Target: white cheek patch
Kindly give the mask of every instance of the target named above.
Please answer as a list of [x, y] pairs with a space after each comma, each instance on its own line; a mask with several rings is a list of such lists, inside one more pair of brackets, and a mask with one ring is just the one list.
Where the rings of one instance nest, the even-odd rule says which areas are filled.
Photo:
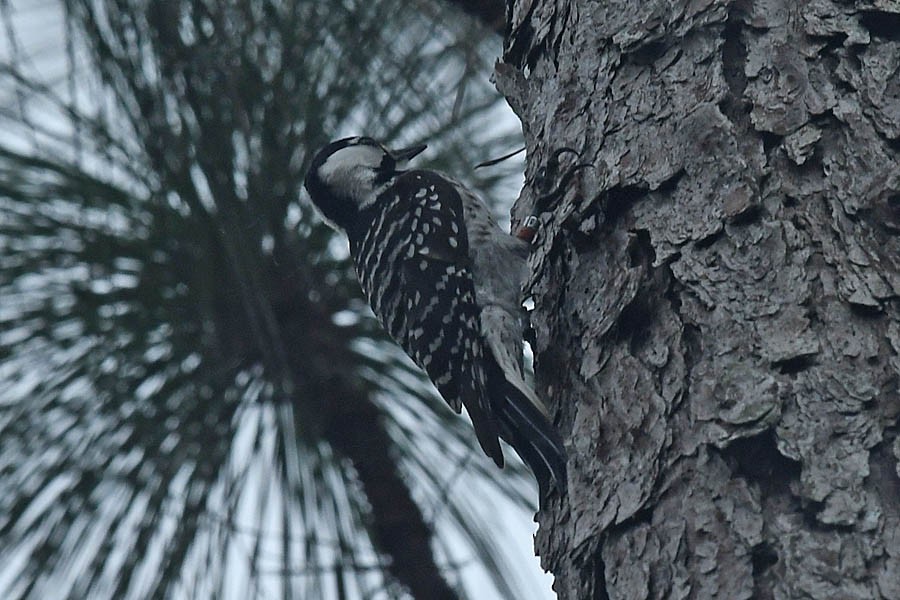
[[331, 155], [319, 169], [319, 174], [322, 180], [332, 189], [343, 194], [356, 198], [372, 188], [375, 174], [373, 170], [381, 164], [383, 153], [380, 149], [371, 146], [361, 145], [344, 148]]
[[352, 146], [341, 149], [330, 156], [320, 168], [320, 173], [323, 179], [327, 181], [344, 171], [359, 167], [375, 168], [382, 162], [383, 153], [373, 146], [362, 146]]

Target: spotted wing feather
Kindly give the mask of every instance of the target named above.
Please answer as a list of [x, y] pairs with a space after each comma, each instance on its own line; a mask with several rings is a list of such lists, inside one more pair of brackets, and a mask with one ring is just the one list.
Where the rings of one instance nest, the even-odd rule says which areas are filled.
[[483, 352], [479, 309], [476, 300], [462, 202], [454, 187], [437, 173], [426, 171], [410, 171], [400, 176], [385, 197], [377, 202], [373, 226], [368, 229], [355, 255], [357, 272], [375, 313], [391, 335], [429, 376], [442, 396], [458, 412], [463, 404], [469, 413], [482, 449], [502, 467], [503, 458], [481, 361]]

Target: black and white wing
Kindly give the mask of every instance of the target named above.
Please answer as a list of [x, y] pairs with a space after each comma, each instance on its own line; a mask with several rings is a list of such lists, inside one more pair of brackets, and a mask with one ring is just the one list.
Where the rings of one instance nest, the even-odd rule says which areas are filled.
[[476, 301], [468, 239], [461, 198], [451, 183], [436, 172], [415, 170], [402, 174], [377, 202], [371, 223], [354, 252], [357, 273], [374, 311], [388, 332], [428, 375], [442, 396], [456, 412], [465, 406], [472, 420], [480, 446], [499, 466], [503, 466], [503, 455], [498, 440], [498, 431], [482, 361], [485, 352], [480, 327], [480, 311]]

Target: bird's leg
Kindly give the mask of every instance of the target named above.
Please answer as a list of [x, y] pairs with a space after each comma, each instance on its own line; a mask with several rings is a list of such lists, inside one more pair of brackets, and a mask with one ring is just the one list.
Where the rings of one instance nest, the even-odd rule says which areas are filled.
[[536, 179], [540, 194], [536, 200], [530, 215], [524, 221], [516, 233], [516, 237], [532, 243], [536, 233], [540, 214], [552, 208], [564, 193], [576, 173], [580, 170], [593, 166], [588, 163], [576, 163], [567, 168], [561, 176], [557, 177], [560, 167], [560, 157], [565, 153], [572, 153], [580, 158], [580, 152], [568, 147], [562, 147], [552, 153], [545, 166], [540, 169]]

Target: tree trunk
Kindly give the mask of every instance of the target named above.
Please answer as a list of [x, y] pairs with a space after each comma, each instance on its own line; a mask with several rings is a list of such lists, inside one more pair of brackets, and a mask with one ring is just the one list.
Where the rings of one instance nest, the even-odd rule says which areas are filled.
[[569, 497], [541, 512], [536, 546], [561, 598], [771, 598], [858, 599], [900, 598], [900, 426], [900, 9], [896, 0], [790, 2], [786, 0], [609, 2], [522, 0], [511, 6], [511, 31], [495, 79], [522, 121], [528, 148], [527, 180], [513, 217], [527, 216], [541, 183], [538, 170], [555, 148], [574, 147], [593, 168], [580, 171], [559, 203], [544, 215], [532, 256], [536, 373], [538, 389], [552, 404], [570, 452]]

